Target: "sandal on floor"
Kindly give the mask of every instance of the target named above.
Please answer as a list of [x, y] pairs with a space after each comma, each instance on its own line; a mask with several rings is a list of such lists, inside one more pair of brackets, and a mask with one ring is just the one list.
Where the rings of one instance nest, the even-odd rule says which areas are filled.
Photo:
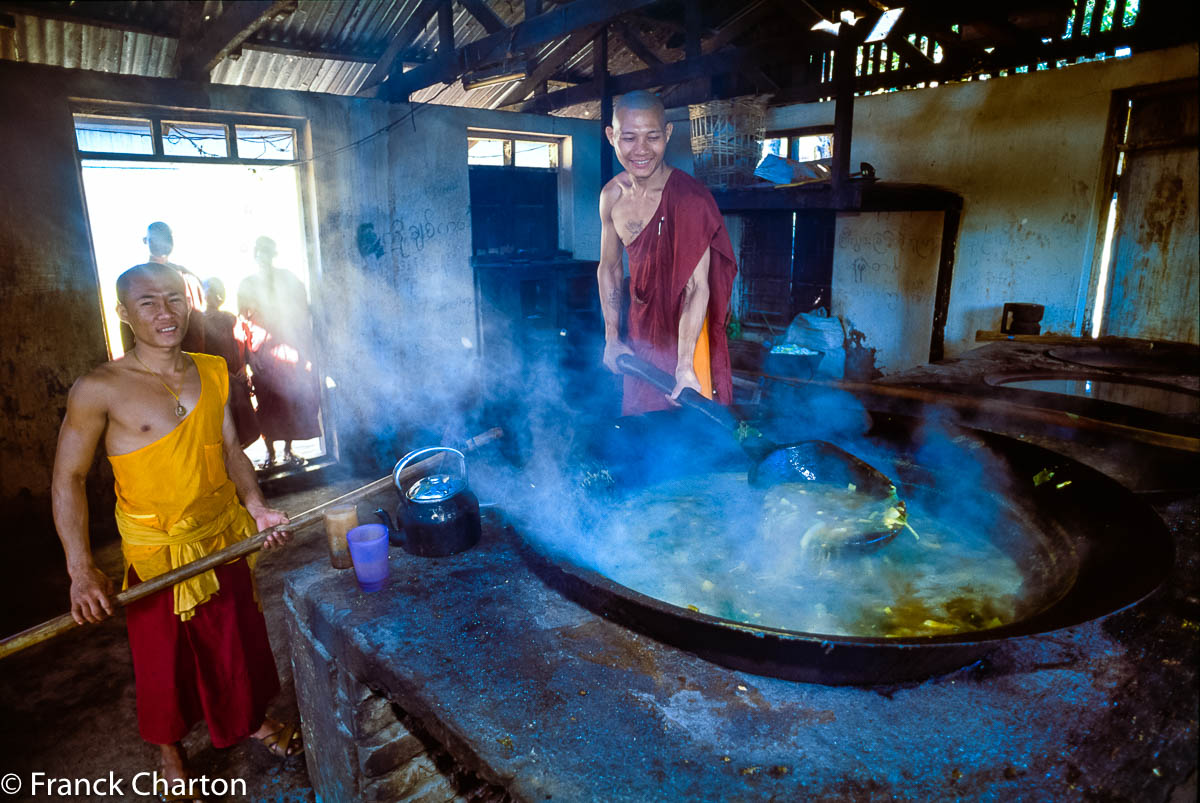
[[275, 731], [262, 737], [256, 737], [257, 741], [273, 755], [279, 758], [286, 759], [302, 755], [304, 751], [301, 733], [295, 724], [284, 723]]

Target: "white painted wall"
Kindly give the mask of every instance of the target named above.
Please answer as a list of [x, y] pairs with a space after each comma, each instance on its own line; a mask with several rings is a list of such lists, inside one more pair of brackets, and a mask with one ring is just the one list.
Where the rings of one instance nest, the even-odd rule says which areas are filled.
[[[559, 246], [580, 259], [599, 259], [599, 126], [591, 121], [429, 105], [418, 106], [411, 118], [409, 105], [372, 103], [349, 110], [350, 142], [393, 124], [385, 133], [331, 160], [319, 160], [317, 170], [336, 182], [338, 171], [348, 171], [354, 185], [366, 189], [364, 197], [334, 208], [326, 206], [320, 232], [322, 260], [330, 280], [324, 283], [330, 341], [326, 346], [343, 370], [338, 391], [351, 419], [404, 422], [460, 420], [478, 399], [479, 357], [471, 237], [467, 136], [469, 127], [564, 137], [560, 158]], [[363, 226], [369, 226], [383, 248], [380, 255], [360, 253], [357, 237]], [[320, 125], [313, 120], [314, 140]]]
[[886, 213], [842, 213], [837, 216], [832, 276], [832, 313], [842, 318], [847, 332], [858, 330], [867, 335], [863, 346], [876, 349], [875, 364], [883, 373], [893, 373], [928, 362], [943, 214], [931, 212], [890, 212]]
[[[858, 98], [855, 105], [851, 165], [870, 161], [881, 180], [925, 183], [946, 187], [965, 197], [946, 333], [947, 357], [974, 347], [976, 329], [998, 329], [1002, 304], [1009, 301], [1045, 303], [1042, 331], [1079, 334], [1102, 207], [1101, 162], [1112, 91], [1134, 86], [1152, 84], [1197, 75], [1197, 46], [1193, 45], [1052, 71]], [[768, 131], [833, 123], [832, 102], [775, 107], [768, 114]], [[880, 346], [889, 330], [888, 311], [880, 310], [878, 323], [869, 316], [854, 323], [868, 335], [867, 346]], [[927, 331], [905, 334], [928, 345]], [[836, 305], [840, 289], [835, 275], [834, 296]]]

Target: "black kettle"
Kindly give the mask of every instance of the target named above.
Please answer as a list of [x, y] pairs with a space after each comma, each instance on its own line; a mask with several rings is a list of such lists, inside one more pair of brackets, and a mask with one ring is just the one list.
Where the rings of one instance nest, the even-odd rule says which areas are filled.
[[[398, 462], [393, 472], [394, 482], [400, 494], [400, 503], [396, 512], [396, 527], [383, 509], [374, 512], [389, 526], [389, 539], [411, 554], [427, 557], [451, 555], [471, 548], [479, 541], [482, 532], [478, 499], [468, 487], [465, 456], [461, 452], [450, 447], [438, 446], [412, 451]], [[436, 453], [446, 453], [458, 457], [458, 471], [430, 473], [413, 480], [402, 482], [401, 475], [405, 468], [418, 459], [427, 457]]]

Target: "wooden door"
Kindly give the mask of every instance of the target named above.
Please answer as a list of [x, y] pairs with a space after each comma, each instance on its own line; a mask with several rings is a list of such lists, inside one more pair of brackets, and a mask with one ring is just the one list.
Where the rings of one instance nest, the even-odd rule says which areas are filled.
[[1176, 91], [1132, 99], [1125, 142], [1121, 148], [1125, 158], [1117, 184], [1117, 220], [1113, 238], [1110, 286], [1101, 333], [1129, 337], [1200, 343], [1200, 239], [1198, 235], [1198, 106], [1195, 86]]

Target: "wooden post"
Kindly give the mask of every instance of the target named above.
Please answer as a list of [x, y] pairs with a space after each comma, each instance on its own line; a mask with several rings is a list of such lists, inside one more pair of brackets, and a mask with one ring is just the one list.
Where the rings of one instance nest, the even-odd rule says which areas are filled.
[[929, 363], [938, 362], [944, 358], [944, 335], [948, 314], [953, 271], [961, 212], [959, 207], [945, 210], [935, 293], [933, 323], [929, 356]]
[[608, 74], [608, 26], [602, 26], [593, 41], [593, 78], [600, 97], [601, 140], [600, 145], [600, 176], [602, 188], [614, 175], [614, 153], [605, 133], [605, 128], [612, 124], [613, 103]]
[[859, 38], [856, 31], [843, 20], [838, 34], [833, 68], [833, 80], [835, 93], [834, 148], [831, 180], [835, 201], [840, 206], [848, 189], [847, 185], [850, 173], [850, 156], [853, 120], [854, 93], [856, 69], [856, 54]]
[[453, 61], [455, 54], [453, 11], [451, 2], [448, 1], [439, 6], [437, 14], [438, 22], [438, 36], [437, 59], [448, 62]]

